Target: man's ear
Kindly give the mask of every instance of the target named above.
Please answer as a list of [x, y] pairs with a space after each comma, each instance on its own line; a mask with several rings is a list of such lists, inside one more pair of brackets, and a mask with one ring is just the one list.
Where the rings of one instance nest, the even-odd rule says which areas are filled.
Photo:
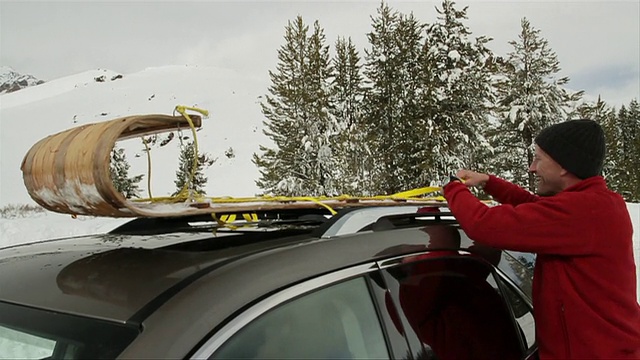
[[577, 182], [581, 181], [581, 179], [580, 179], [572, 173], [561, 167], [560, 176], [563, 180], [565, 180], [565, 185], [569, 186]]

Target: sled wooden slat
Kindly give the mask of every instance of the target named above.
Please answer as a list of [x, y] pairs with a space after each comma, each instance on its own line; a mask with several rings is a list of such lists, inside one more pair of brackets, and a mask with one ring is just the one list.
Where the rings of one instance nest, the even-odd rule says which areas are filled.
[[[110, 154], [117, 141], [130, 138], [189, 128], [189, 122], [182, 116], [156, 115], [146, 115], [128, 116], [108, 121], [80, 126], [47, 137], [36, 143], [26, 154], [21, 165], [25, 185], [30, 196], [40, 205], [51, 211], [70, 214], [117, 217], [130, 217], [145, 216], [146, 211], [139, 208], [116, 190], [111, 179], [110, 168]], [[200, 127], [202, 122], [201, 117], [196, 115], [190, 115], [195, 127]]]

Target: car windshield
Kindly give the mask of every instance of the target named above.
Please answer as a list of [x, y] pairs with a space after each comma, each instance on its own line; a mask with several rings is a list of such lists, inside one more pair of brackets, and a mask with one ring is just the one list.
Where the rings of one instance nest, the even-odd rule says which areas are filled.
[[115, 358], [138, 334], [137, 327], [128, 325], [40, 310], [0, 302], [0, 359], [102, 359]]

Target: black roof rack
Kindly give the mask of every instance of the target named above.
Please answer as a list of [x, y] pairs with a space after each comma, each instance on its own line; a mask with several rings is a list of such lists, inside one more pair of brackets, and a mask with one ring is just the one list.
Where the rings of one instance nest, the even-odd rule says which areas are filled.
[[[112, 230], [108, 234], [127, 235], [152, 235], [176, 232], [200, 232], [210, 230], [223, 231], [232, 230], [238, 232], [267, 228], [271, 228], [287, 226], [314, 226], [312, 237], [329, 237], [341, 234], [339, 228], [348, 224], [351, 230], [346, 231], [351, 233], [370, 230], [377, 231], [394, 228], [415, 226], [432, 224], [436, 222], [444, 224], [449, 223], [455, 223], [453, 216], [448, 210], [443, 211], [439, 209], [425, 212], [420, 211], [421, 206], [408, 206], [404, 208], [384, 207], [351, 207], [338, 209], [337, 214], [331, 215], [327, 209], [321, 208], [309, 208], [266, 210], [251, 212], [254, 217], [249, 221], [226, 223], [220, 220], [226, 215], [235, 215], [237, 219], [242, 219], [248, 211], [218, 213], [213, 216], [206, 214], [195, 215], [180, 217], [136, 218]], [[370, 217], [362, 219], [347, 218], [353, 214], [372, 212]]]
[[275, 223], [284, 225], [287, 224], [317, 224], [327, 220], [326, 215], [330, 215], [329, 210], [322, 208], [305, 208], [303, 209], [287, 209], [267, 210], [252, 212], [247, 211], [233, 212], [223, 212], [214, 214], [215, 218], [210, 214], [202, 214], [179, 217], [136, 218], [110, 231], [109, 234], [122, 235], [138, 235], [142, 234], [146, 235], [161, 234], [180, 231], [184, 232], [195, 231], [202, 231], [206, 229], [222, 229], [230, 226], [221, 219], [226, 215], [234, 215], [241, 220], [245, 214], [250, 213], [255, 216], [253, 221], [246, 222], [256, 226], [257, 227], [270, 225]]

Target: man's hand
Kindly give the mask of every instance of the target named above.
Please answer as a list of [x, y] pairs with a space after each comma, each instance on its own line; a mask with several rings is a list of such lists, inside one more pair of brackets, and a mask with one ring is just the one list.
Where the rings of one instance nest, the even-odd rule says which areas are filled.
[[464, 184], [469, 187], [479, 186], [480, 187], [484, 187], [489, 179], [489, 175], [487, 174], [477, 172], [469, 170], [459, 170], [456, 174], [457, 177], [464, 180]]

